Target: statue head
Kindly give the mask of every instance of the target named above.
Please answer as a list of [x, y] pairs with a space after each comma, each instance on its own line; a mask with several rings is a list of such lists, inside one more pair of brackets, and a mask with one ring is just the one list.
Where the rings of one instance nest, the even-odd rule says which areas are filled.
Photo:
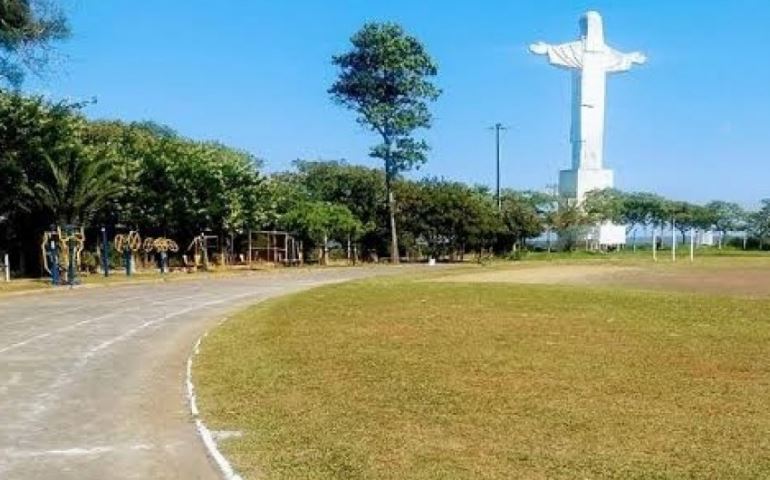
[[586, 51], [600, 51], [606, 47], [604, 40], [602, 19], [599, 13], [595, 11], [588, 11], [581, 17], [580, 22], [581, 37], [583, 38]]

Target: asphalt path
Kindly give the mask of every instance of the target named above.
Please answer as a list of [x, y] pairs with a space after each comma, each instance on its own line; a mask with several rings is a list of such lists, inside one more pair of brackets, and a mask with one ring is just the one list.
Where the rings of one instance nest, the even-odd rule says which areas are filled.
[[341, 268], [286, 272], [100, 288], [88, 288], [0, 298], [0, 479], [216, 479], [220, 477], [197, 435], [185, 397], [185, 365], [193, 344], [201, 334], [233, 311], [257, 301], [329, 283], [397, 272], [398, 268]]

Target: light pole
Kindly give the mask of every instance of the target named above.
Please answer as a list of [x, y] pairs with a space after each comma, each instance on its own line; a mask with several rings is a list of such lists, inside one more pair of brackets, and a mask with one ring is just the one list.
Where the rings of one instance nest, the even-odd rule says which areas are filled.
[[107, 238], [106, 226], [101, 227], [102, 241], [102, 264], [103, 272], [105, 277], [109, 277], [109, 244]]
[[501, 198], [500, 175], [500, 132], [509, 129], [500, 123], [496, 123], [491, 129], [495, 130], [496, 142], [496, 200], [498, 211], [501, 211]]

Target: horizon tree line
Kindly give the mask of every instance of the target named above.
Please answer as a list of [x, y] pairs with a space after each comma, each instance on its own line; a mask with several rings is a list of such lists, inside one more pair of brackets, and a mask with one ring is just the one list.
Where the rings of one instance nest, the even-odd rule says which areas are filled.
[[[0, 251], [11, 252], [15, 270], [25, 274], [39, 274], [40, 238], [53, 225], [75, 224], [86, 228], [93, 250], [97, 231], [103, 226], [111, 235], [123, 230], [138, 230], [147, 235], [176, 238], [181, 244], [204, 231], [235, 240], [250, 230], [277, 229], [292, 231], [304, 244], [307, 257], [326, 263], [331, 245], [353, 248], [365, 259], [388, 257], [391, 262], [428, 256], [462, 260], [468, 253], [507, 255], [527, 247], [527, 241], [552, 231], [559, 234], [561, 249], [572, 250], [587, 226], [606, 220], [626, 224], [632, 232], [638, 227], [659, 227], [672, 220], [683, 236], [690, 228], [748, 231], [761, 249], [770, 238], [770, 198], [755, 212], [746, 212], [736, 204], [717, 200], [704, 205], [668, 200], [649, 192], [625, 193], [614, 190], [592, 192], [580, 208], [547, 192], [503, 190], [499, 206], [488, 188], [440, 178], [408, 179], [402, 175], [426, 162], [429, 146], [414, 133], [431, 125], [429, 106], [442, 92], [433, 82], [439, 70], [421, 42], [394, 23], [366, 23], [351, 39], [351, 50], [331, 59], [340, 74], [328, 91], [332, 101], [356, 112], [358, 123], [375, 133], [382, 141], [371, 148], [370, 156], [384, 162], [379, 170], [338, 161], [296, 161], [292, 170], [266, 176], [262, 159], [217, 142], [192, 140], [158, 123], [90, 120], [82, 113], [88, 102], [51, 101], [40, 96], [0, 90]], [[68, 23], [57, 9], [36, 10], [40, 3], [4, 2], [0, 15], [6, 22], [0, 25], [0, 53], [5, 52], [0, 79], [18, 88], [26, 72], [37, 72], [46, 59], [29, 54], [69, 35]]]

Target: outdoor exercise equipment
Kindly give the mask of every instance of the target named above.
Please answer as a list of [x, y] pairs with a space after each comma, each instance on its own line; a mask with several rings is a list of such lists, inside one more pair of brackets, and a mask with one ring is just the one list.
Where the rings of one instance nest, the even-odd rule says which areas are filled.
[[134, 254], [142, 247], [142, 241], [138, 231], [130, 231], [126, 234], [117, 234], [114, 239], [114, 246], [117, 251], [122, 252], [127, 276], [132, 275], [132, 263]]
[[50, 275], [52, 285], [58, 285], [60, 280], [59, 259], [59, 252], [60, 248], [59, 241], [58, 230], [52, 230], [44, 232], [41, 248], [44, 270]]
[[76, 227], [72, 225], [66, 225], [63, 234], [60, 228], [59, 237], [66, 247], [63, 251], [66, 253], [65, 262], [67, 266], [67, 280], [70, 286], [78, 282], [77, 275], [77, 266], [80, 265], [80, 256], [85, 244], [85, 236], [83, 227]]
[[202, 263], [204, 270], [209, 270], [209, 258], [208, 249], [216, 249], [218, 238], [214, 235], [207, 235], [202, 232], [201, 234], [193, 238], [193, 239], [185, 251], [193, 251], [193, 261], [196, 268]]
[[44, 232], [41, 244], [41, 249], [43, 260], [43, 268], [51, 277], [52, 284], [57, 285], [61, 283], [61, 272], [66, 269], [66, 282], [70, 285], [78, 284], [77, 273], [77, 267], [80, 263], [81, 254], [84, 248], [85, 240], [84, 228], [72, 225], [65, 225], [63, 232], [60, 226], [53, 227], [48, 231]]
[[147, 253], [155, 252], [159, 253], [160, 271], [161, 274], [165, 273], [168, 268], [168, 252], [175, 253], [179, 251], [179, 247], [177, 243], [170, 239], [163, 237], [153, 238], [149, 237], [144, 240], [141, 248]]

